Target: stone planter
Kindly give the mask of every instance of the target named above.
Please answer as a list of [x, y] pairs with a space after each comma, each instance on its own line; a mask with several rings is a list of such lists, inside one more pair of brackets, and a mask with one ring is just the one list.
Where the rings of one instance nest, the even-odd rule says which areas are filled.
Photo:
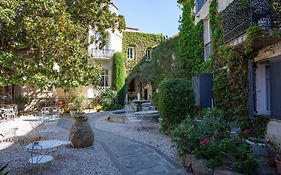
[[267, 156], [267, 146], [268, 146], [266, 142], [265, 141], [263, 142], [255, 142], [251, 140], [245, 140], [247, 144], [248, 143], [251, 147], [251, 149], [254, 155], [257, 156]]
[[72, 109], [68, 112], [70, 112], [70, 116], [74, 118], [75, 117], [77, 116], [77, 110], [73, 109]]
[[94, 134], [92, 129], [90, 125], [87, 120], [89, 119], [85, 116], [79, 116], [74, 118], [74, 121], [70, 130], [69, 140], [74, 148], [81, 148], [88, 147], [92, 145], [93, 145], [94, 139]]

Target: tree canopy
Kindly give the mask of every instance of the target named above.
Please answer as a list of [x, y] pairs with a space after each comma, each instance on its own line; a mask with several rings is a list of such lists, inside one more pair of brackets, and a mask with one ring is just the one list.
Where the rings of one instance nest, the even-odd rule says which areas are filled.
[[[121, 30], [125, 28], [125, 22], [123, 16], [116, 14], [110, 10], [111, 0], [13, 0], [0, 0], [0, 86], [15, 84], [31, 84], [40, 88], [53, 86], [60, 87], [71, 87], [81, 85], [85, 85], [98, 83], [100, 79], [99, 76], [100, 72], [99, 66], [92, 64], [93, 60], [89, 55], [87, 50], [88, 42], [88, 34], [89, 26], [93, 27], [95, 32], [101, 34], [100, 43], [104, 43], [109, 28], [114, 31], [116, 29]], [[54, 69], [54, 65], [60, 68]]]

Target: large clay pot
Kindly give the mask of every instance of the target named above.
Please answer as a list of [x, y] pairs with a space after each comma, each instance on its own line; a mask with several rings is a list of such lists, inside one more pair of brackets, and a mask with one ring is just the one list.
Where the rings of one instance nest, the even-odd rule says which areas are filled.
[[90, 125], [87, 120], [89, 119], [85, 116], [79, 116], [74, 118], [74, 121], [70, 130], [70, 132], [69, 139], [73, 147], [78, 148], [88, 147], [92, 145], [93, 145], [94, 139], [94, 134], [92, 129]]

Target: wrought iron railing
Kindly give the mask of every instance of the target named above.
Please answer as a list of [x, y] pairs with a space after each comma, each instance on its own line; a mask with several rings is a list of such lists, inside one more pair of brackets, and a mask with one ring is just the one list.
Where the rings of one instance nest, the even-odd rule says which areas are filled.
[[106, 59], [111, 59], [113, 57], [114, 51], [115, 50], [105, 49], [100, 49], [102, 50], [96, 49], [92, 49], [91, 56], [95, 58]]
[[240, 36], [245, 33], [248, 28], [255, 25], [258, 25], [265, 28], [279, 28], [281, 23], [281, 12], [280, 14], [281, 6], [281, 0], [234, 0], [226, 9], [222, 11], [222, 25], [224, 33], [224, 42], [228, 42]]

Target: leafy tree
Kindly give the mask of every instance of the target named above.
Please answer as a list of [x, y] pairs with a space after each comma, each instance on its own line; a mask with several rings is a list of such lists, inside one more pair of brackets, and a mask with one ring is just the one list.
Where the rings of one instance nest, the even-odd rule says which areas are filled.
[[[64, 87], [71, 87], [81, 85], [85, 85], [98, 83], [100, 70], [98, 66], [93, 64], [93, 62], [87, 51], [89, 25], [93, 27], [94, 31], [101, 34], [100, 43], [104, 44], [109, 28], [113, 30], [117, 27], [120, 31], [125, 28], [124, 18], [110, 11], [110, 0], [59, 0], [0, 0], [0, 86], [15, 84], [23, 84], [28, 83], [42, 88], [51, 86]], [[59, 71], [53, 69], [54, 65], [59, 65]]]

